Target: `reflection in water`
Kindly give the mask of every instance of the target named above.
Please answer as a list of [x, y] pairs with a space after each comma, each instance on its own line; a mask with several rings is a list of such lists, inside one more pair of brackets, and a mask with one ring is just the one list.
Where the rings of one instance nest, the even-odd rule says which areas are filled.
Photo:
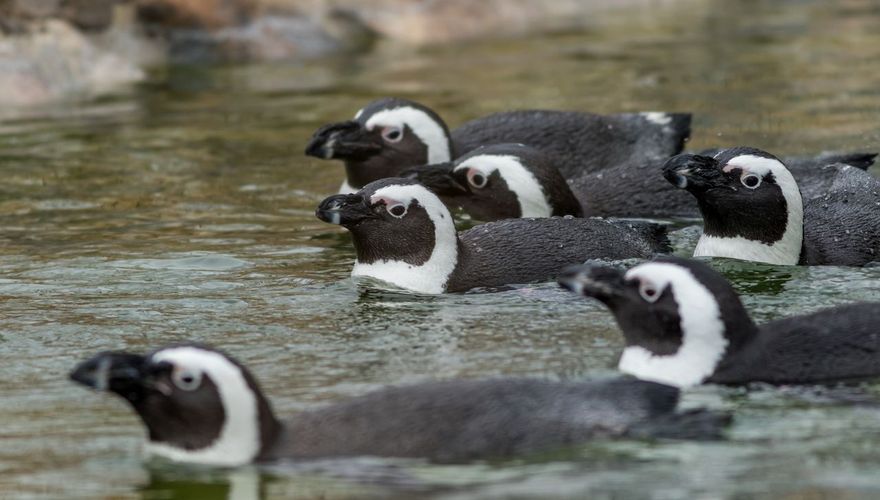
[[174, 499], [237, 500], [258, 500], [266, 498], [265, 484], [269, 479], [259, 471], [250, 467], [233, 470], [204, 470], [189, 466], [179, 466], [173, 470], [170, 465], [166, 464], [162, 466], [154, 466], [150, 471], [150, 482], [140, 489], [141, 497], [145, 499]]

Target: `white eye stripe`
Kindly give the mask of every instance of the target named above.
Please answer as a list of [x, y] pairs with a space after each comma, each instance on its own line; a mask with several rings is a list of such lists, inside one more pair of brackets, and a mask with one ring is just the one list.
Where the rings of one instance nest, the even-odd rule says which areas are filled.
[[474, 169], [485, 177], [497, 172], [507, 185], [509, 189], [517, 195], [522, 217], [551, 217], [552, 209], [539, 182], [532, 172], [523, 165], [518, 157], [510, 155], [485, 154], [474, 156], [463, 161], [454, 168], [456, 172], [466, 169]]
[[430, 116], [422, 110], [407, 106], [394, 108], [382, 110], [375, 113], [366, 120], [365, 126], [368, 130], [372, 130], [377, 126], [391, 127], [395, 126], [402, 129], [404, 125], [408, 126], [412, 132], [428, 148], [428, 163], [439, 163], [451, 160], [451, 149], [450, 142], [445, 129]]

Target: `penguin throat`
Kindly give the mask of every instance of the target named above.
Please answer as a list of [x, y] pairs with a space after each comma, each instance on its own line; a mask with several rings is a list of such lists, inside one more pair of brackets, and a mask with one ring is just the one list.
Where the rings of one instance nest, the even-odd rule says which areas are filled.
[[[716, 207], [700, 200], [700, 208], [704, 218], [704, 232], [698, 242], [693, 256], [723, 257], [782, 265], [796, 265], [800, 260], [803, 246], [804, 214], [802, 198], [796, 182], [788, 170], [775, 161], [780, 166], [772, 172], [778, 186], [778, 195], [782, 197], [779, 203], [759, 206], [739, 206], [734, 213], [727, 207], [722, 206]], [[756, 162], [763, 163], [768, 160], [757, 158]]]
[[792, 234], [772, 244], [765, 243], [740, 237], [725, 237], [703, 234], [700, 238], [694, 251], [694, 257], [722, 257], [780, 265], [796, 265], [800, 260], [803, 236], [802, 231], [797, 234]]
[[358, 257], [351, 272], [353, 277], [371, 277], [417, 293], [436, 294], [445, 292], [450, 277], [458, 264], [459, 252], [459, 245], [457, 233], [448, 212], [442, 220], [435, 220], [435, 216], [431, 217], [434, 224], [433, 247], [428, 258], [416, 261], [402, 257], [396, 258], [372, 258], [360, 249], [364, 246], [356, 241]]
[[640, 345], [630, 345], [625, 348], [618, 365], [619, 369], [638, 378], [683, 388], [700, 384], [713, 374], [726, 353], [729, 342], [725, 335], [725, 327], [718, 304], [708, 289], [695, 280], [680, 280], [676, 283], [673, 294], [677, 304], [682, 336], [681, 344], [675, 352], [668, 354], [660, 354]]

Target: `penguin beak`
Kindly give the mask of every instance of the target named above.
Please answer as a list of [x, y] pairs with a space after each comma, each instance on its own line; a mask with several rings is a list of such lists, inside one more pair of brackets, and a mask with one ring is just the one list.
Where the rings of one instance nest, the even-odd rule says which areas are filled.
[[366, 219], [378, 217], [373, 212], [371, 207], [365, 196], [359, 193], [352, 194], [340, 194], [331, 196], [322, 201], [316, 210], [316, 215], [318, 219], [328, 223], [340, 225], [347, 227], [353, 226], [361, 222]]
[[382, 149], [382, 145], [373, 141], [369, 132], [358, 121], [348, 121], [325, 125], [314, 133], [305, 150], [306, 155], [324, 159], [335, 159], [363, 161], [379, 153]]
[[442, 196], [451, 196], [465, 194], [469, 192], [468, 188], [460, 183], [455, 177], [454, 172], [454, 164], [450, 162], [425, 165], [410, 168], [402, 172], [401, 176], [416, 180], [436, 194]]
[[666, 179], [678, 188], [687, 190], [693, 193], [726, 186], [726, 180], [724, 174], [717, 161], [713, 157], [691, 154], [681, 154], [668, 159], [663, 167], [663, 174]]
[[622, 296], [625, 290], [624, 274], [622, 270], [613, 267], [594, 264], [587, 264], [576, 266], [571, 266], [563, 270], [557, 281], [563, 288], [584, 296], [594, 298], [603, 302], [607, 302], [617, 297]]
[[87, 360], [79, 363], [69, 375], [72, 381], [99, 391], [110, 391], [128, 397], [129, 394], [142, 392], [144, 387], [143, 383], [146, 360], [144, 356], [122, 352], [103, 352]]

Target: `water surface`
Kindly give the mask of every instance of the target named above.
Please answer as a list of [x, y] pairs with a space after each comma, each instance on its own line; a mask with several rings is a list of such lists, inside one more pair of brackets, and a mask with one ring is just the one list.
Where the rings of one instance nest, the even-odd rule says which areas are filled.
[[[710, 444], [621, 442], [603, 443], [506, 462], [453, 467], [369, 460], [223, 472], [145, 461], [138, 450], [144, 432], [133, 413], [119, 400], [71, 385], [65, 376], [75, 362], [105, 348], [143, 350], [171, 342], [200, 341], [223, 347], [253, 368], [281, 416], [384, 386], [438, 378], [525, 375], [564, 378], [610, 375], [623, 342], [605, 309], [544, 283], [496, 293], [426, 297], [359, 287], [348, 278], [353, 253], [347, 234], [314, 218], [314, 206], [340, 184], [343, 168], [301, 155], [310, 133], [323, 122], [346, 119], [372, 98], [394, 94], [430, 103], [453, 125], [488, 112], [517, 107], [546, 107], [606, 112], [660, 110], [695, 112], [693, 148], [750, 144], [780, 154], [880, 149], [880, 11], [872, 2], [766, 1], [738, 2], [681, 0], [601, 20], [583, 32], [420, 50], [383, 45], [371, 54], [293, 64], [174, 68], [153, 74], [149, 82], [125, 94], [36, 112], [33, 117], [0, 123], [0, 421], [0, 495], [39, 498], [248, 498], [260, 491], [268, 497], [405, 497], [472, 498], [580, 497], [605, 498], [876, 497], [880, 492], [880, 411], [874, 402], [875, 386], [830, 390], [743, 390], [703, 388], [687, 395], [685, 404], [737, 410], [730, 441]], [[787, 268], [719, 261], [715, 265], [734, 281], [756, 318], [764, 320], [857, 300], [880, 300], [880, 269]], [[692, 230], [679, 239], [682, 254], [695, 242]]]

